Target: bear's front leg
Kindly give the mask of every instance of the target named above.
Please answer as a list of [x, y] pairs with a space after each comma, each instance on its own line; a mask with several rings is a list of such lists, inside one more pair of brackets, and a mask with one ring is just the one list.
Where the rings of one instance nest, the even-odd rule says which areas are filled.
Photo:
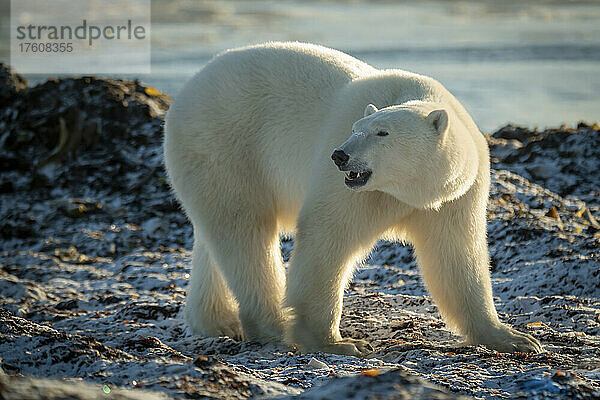
[[408, 228], [427, 287], [441, 313], [449, 325], [465, 337], [468, 344], [482, 344], [501, 352], [543, 352], [542, 347], [537, 339], [527, 334], [519, 332], [500, 322], [493, 302], [486, 234], [486, 205], [487, 195], [484, 190], [478, 191], [477, 183], [462, 197], [446, 204], [438, 211], [430, 210], [420, 211], [412, 215], [408, 222]]
[[293, 251], [287, 277], [286, 304], [292, 308], [292, 319], [288, 327], [287, 340], [293, 344], [298, 345], [301, 351], [320, 351], [339, 354], [362, 356], [374, 351], [366, 341], [341, 337], [339, 330], [342, 308], [343, 295], [357, 261], [368, 252], [391, 218], [378, 207], [377, 198], [384, 194], [366, 193], [357, 194], [343, 189], [339, 194], [322, 194], [313, 200], [309, 198], [299, 216]]

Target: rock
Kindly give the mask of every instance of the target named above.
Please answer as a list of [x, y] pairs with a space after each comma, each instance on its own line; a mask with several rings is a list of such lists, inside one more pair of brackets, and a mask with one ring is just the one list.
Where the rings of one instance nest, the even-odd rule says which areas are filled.
[[110, 394], [110, 398], [116, 400], [165, 400], [170, 398], [165, 394], [158, 392], [133, 390], [113, 387], [105, 385], [86, 383], [76, 379], [63, 380], [17, 376], [11, 376], [4, 374], [0, 371], [0, 398], [7, 400], [62, 400], [66, 399], [73, 400], [85, 400], [106, 399]]
[[300, 394], [296, 399], [345, 399], [349, 398], [356, 399], [404, 399], [408, 400], [419, 399], [470, 399], [470, 397], [451, 394], [436, 386], [422, 379], [401, 370], [395, 369], [382, 374], [372, 376], [363, 374], [332, 379], [324, 384], [314, 387]]
[[325, 363], [320, 361], [313, 357], [307, 364], [308, 367], [319, 369], [329, 369], [329, 366]]

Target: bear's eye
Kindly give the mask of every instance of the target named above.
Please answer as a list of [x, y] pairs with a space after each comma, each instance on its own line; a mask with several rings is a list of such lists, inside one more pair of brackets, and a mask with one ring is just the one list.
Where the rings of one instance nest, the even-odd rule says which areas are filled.
[[384, 131], [379, 131], [378, 133], [377, 131], [377, 136], [388, 136], [389, 134], [388, 132]]

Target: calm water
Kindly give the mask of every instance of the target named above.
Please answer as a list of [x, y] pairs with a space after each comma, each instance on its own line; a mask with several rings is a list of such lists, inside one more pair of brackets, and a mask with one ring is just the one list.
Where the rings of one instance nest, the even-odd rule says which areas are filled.
[[153, 4], [153, 55], [152, 74], [139, 77], [145, 82], [173, 96], [189, 77], [206, 63], [212, 55], [226, 48], [271, 40], [298, 40], [318, 43], [343, 50], [380, 68], [400, 68], [435, 77], [450, 89], [472, 114], [482, 130], [490, 131], [508, 122], [541, 127], [558, 125], [564, 122], [572, 125], [580, 120], [597, 121], [600, 117], [600, 2], [507, 1], [415, 1], [393, 2], [261, 1], [215, 1], [155, 0]]

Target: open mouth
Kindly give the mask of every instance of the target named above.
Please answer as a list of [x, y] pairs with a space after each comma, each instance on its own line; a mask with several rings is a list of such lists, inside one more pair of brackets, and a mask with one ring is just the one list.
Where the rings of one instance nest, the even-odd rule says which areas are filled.
[[365, 185], [369, 179], [373, 171], [367, 170], [359, 172], [351, 170], [349, 171], [345, 171], [345, 184], [350, 188], [357, 188], [361, 187]]

